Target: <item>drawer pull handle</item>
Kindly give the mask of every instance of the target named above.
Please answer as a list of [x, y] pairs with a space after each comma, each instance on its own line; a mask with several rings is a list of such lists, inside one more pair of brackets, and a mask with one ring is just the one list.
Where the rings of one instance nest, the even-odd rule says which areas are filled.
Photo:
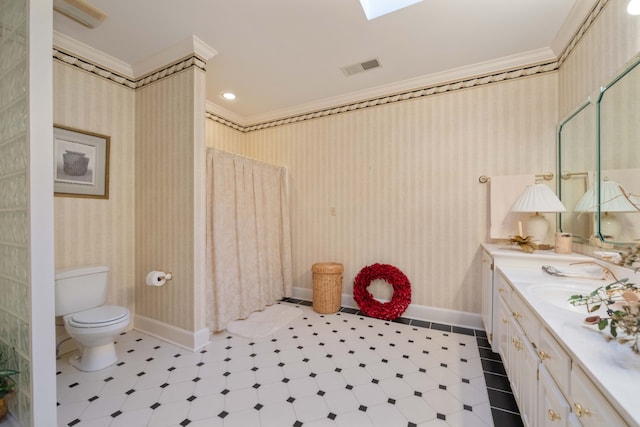
[[517, 351], [523, 350], [522, 349], [522, 345], [519, 339], [518, 338], [514, 338], [512, 341], [513, 344]]
[[523, 316], [521, 314], [517, 312], [513, 312], [512, 314], [514, 318], [519, 319]]
[[550, 359], [550, 355], [545, 352], [541, 350], [539, 350], [538, 353], [538, 355], [542, 361], [547, 360], [545, 359]]
[[498, 292], [503, 293], [501, 292], [505, 292], [505, 289], [503, 288], [498, 288]]
[[575, 412], [578, 417], [581, 417], [587, 415], [591, 415], [591, 414], [590, 410], [584, 407], [579, 403], [575, 402], [574, 405]]
[[502, 321], [504, 324], [508, 324], [509, 322], [509, 320], [508, 319], [504, 319], [503, 317]]
[[548, 417], [550, 421], [554, 421], [559, 420], [561, 419], [560, 415], [555, 412], [554, 410], [550, 409], [547, 412]]

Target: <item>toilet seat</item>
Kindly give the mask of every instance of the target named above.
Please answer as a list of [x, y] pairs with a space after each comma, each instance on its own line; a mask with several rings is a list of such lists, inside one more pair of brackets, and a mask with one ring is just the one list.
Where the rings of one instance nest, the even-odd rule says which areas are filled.
[[92, 309], [75, 313], [69, 316], [67, 324], [70, 326], [78, 328], [93, 328], [109, 326], [119, 323], [129, 316], [129, 310], [120, 306], [102, 306]]

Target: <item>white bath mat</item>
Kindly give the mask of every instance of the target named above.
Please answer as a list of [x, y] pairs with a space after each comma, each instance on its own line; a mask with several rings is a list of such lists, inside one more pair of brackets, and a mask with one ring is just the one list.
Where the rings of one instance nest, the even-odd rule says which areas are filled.
[[263, 310], [252, 313], [247, 319], [232, 321], [228, 323], [226, 330], [230, 333], [251, 339], [257, 339], [266, 337], [271, 335], [290, 322], [301, 316], [303, 312], [298, 308], [282, 304], [275, 304], [266, 308]]

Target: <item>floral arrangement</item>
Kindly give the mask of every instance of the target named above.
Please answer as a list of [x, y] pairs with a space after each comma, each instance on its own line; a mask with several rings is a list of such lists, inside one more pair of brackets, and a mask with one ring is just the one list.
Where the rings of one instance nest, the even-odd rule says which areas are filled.
[[[407, 277], [400, 270], [393, 266], [386, 264], [375, 264], [364, 267], [358, 274], [354, 280], [354, 299], [362, 312], [368, 316], [385, 320], [392, 320], [401, 316], [407, 308], [411, 301], [411, 285]], [[393, 286], [393, 296], [389, 302], [382, 303], [374, 299], [373, 295], [366, 289], [372, 281], [377, 279], [381, 279], [386, 281]]]
[[640, 353], [639, 343], [640, 329], [640, 289], [626, 279], [622, 279], [596, 289], [588, 295], [572, 295], [568, 301], [574, 306], [585, 305], [589, 314], [599, 310], [603, 305], [607, 308], [606, 312], [609, 317], [603, 318], [598, 315], [589, 316], [585, 319], [585, 323], [598, 326], [599, 330], [604, 330], [608, 325], [610, 335], [620, 343], [629, 342], [633, 343], [631, 347], [634, 352]]

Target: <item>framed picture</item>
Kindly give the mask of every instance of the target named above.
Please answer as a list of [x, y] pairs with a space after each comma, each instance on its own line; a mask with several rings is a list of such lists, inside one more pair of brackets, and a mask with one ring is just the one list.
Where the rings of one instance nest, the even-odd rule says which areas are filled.
[[54, 196], [109, 199], [109, 153], [110, 137], [90, 132], [83, 131], [54, 124]]

